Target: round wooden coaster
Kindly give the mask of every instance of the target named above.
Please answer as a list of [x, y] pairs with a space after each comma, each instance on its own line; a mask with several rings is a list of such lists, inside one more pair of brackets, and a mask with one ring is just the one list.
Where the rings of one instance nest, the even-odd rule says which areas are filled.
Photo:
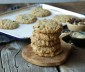
[[22, 57], [27, 61], [33, 64], [40, 66], [56, 66], [61, 64], [64, 63], [67, 57], [68, 56], [71, 49], [71, 45], [68, 44], [63, 41], [61, 41], [61, 46], [63, 50], [63, 52], [58, 55], [54, 57], [41, 57], [37, 55], [36, 55], [33, 53], [31, 45], [26, 46], [22, 51]]

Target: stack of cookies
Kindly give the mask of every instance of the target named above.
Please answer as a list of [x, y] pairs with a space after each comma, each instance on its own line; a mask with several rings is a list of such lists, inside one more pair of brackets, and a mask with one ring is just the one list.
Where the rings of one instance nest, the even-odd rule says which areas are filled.
[[61, 54], [61, 50], [62, 51], [59, 37], [61, 33], [62, 27], [56, 22], [52, 20], [51, 20], [43, 19], [45, 20], [41, 20], [37, 21], [38, 22], [34, 25], [33, 29], [34, 27], [33, 35], [32, 33], [31, 40], [31, 45], [34, 53], [40, 56], [45, 56], [45, 57], [49, 56], [52, 57], [59, 54], [60, 52]]

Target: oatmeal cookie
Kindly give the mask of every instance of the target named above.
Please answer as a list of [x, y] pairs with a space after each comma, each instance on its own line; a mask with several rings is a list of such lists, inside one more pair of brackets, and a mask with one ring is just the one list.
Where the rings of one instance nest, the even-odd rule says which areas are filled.
[[39, 47], [35, 45], [31, 45], [33, 49], [33, 52], [38, 55], [41, 56], [53, 56], [58, 55], [61, 51], [62, 53], [62, 50], [60, 46], [60, 44], [57, 44], [59, 45], [55, 45], [54, 47]]
[[37, 21], [37, 23], [33, 26], [34, 30], [38, 31], [36, 32], [47, 33], [45, 34], [50, 33], [58, 33], [62, 31], [62, 26], [57, 23], [57, 22], [50, 19], [45, 19]]
[[16, 18], [16, 21], [19, 23], [24, 24], [28, 24], [33, 23], [37, 21], [37, 18], [35, 16], [28, 14], [20, 14], [22, 15], [18, 15]]
[[53, 57], [60, 54], [62, 51], [63, 50], [59, 50], [58, 52], [47, 53], [43, 54], [45, 53], [38, 53], [34, 52], [35, 54], [43, 57]]
[[45, 53], [54, 52], [59, 49], [60, 49], [60, 44], [56, 45], [52, 47], [46, 47], [44, 46], [40, 47], [33, 44], [30, 45], [33, 47], [33, 51], [35, 51], [41, 53]]
[[60, 44], [60, 39], [55, 40], [51, 41], [49, 41], [38, 39], [32, 36], [31, 39], [31, 43], [36, 45], [37, 46], [53, 46], [59, 44]]
[[59, 39], [59, 37], [61, 33], [57, 33], [53, 34], [51, 32], [51, 34], [39, 33], [35, 31], [33, 31], [32, 36], [39, 40], [39, 39], [49, 41], [53, 41]]
[[32, 15], [38, 17], [45, 17], [51, 15], [51, 12], [49, 10], [45, 9], [44, 9], [41, 7], [36, 7], [38, 8], [34, 8], [30, 13]]
[[4, 20], [0, 20], [0, 28], [3, 29], [15, 29], [19, 27], [19, 24], [15, 21], [7, 19], [2, 19]]
[[58, 15], [54, 16], [52, 20], [57, 21], [59, 23], [65, 23], [71, 18], [75, 17], [76, 16], [68, 15]]

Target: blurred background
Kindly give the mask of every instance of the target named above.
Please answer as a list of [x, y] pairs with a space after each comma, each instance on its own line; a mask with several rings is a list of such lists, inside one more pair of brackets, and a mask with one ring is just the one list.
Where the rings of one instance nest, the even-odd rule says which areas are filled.
[[[0, 14], [7, 11], [19, 9], [19, 8], [29, 6], [34, 3], [46, 3], [51, 5], [65, 9], [76, 12], [81, 14], [85, 14], [85, 7], [84, 9], [85, 5], [85, 0], [28, 0], [30, 1], [26, 0], [0, 0]], [[28, 2], [29, 2], [29, 3], [28, 4]], [[48, 2], [49, 2], [50, 3], [48, 3]]]

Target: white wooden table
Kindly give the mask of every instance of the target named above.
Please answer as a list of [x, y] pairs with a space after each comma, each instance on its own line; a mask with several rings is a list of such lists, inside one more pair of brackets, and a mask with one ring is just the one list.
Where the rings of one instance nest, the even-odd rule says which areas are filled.
[[64, 65], [53, 67], [41, 67], [34, 65], [33, 65], [26, 61], [22, 58], [21, 53], [22, 49], [28, 44], [29, 44], [29, 40], [25, 40], [27, 41], [16, 41], [6, 44], [0, 45], [0, 72], [85, 72], [85, 49], [74, 49], [69, 57], [66, 62], [67, 63], [62, 64]]

